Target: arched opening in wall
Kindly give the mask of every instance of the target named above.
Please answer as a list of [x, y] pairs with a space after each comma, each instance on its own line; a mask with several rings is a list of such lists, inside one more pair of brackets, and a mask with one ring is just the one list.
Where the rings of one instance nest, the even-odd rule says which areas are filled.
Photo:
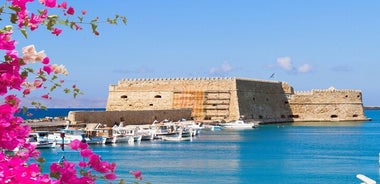
[[123, 95], [119, 98], [126, 99], [129, 97], [127, 95]]
[[359, 116], [356, 114], [355, 113], [352, 117], [356, 118], [357, 117]]
[[263, 116], [261, 115], [259, 115], [259, 119], [263, 119]]
[[255, 101], [255, 97], [253, 97], [252, 100]]
[[287, 101], [284, 102], [285, 104], [289, 104], [289, 102]]
[[160, 95], [155, 95], [154, 98], [162, 98], [162, 96]]
[[348, 98], [348, 95], [345, 95], [345, 98]]
[[285, 115], [281, 115], [281, 118], [286, 118], [286, 116]]
[[338, 115], [331, 115], [330, 118], [338, 118]]
[[212, 104], [212, 106], [216, 107], [218, 105], [216, 104]]
[[133, 104], [129, 104], [130, 108], [132, 105]]
[[149, 104], [149, 106], [153, 106], [153, 104]]
[[357, 98], [361, 98], [361, 95], [357, 95]]

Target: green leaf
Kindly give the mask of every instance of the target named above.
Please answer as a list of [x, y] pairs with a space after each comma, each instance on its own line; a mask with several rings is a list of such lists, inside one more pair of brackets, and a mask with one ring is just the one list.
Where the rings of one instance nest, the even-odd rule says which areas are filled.
[[4, 31], [12, 31], [13, 30], [13, 26], [11, 25], [6, 25], [8, 26], [4, 26]]
[[23, 113], [24, 115], [27, 111], [29, 109], [25, 106], [23, 106]]
[[68, 88], [65, 88], [64, 91], [66, 94], [71, 92], [72, 91]]
[[41, 163], [45, 163], [46, 161], [46, 159], [42, 157], [41, 157], [37, 159], [37, 162]]
[[5, 6], [4, 4], [0, 9], [0, 14], [2, 14], [4, 10]]
[[93, 32], [96, 32], [96, 30], [98, 26], [96, 24], [92, 23], [91, 22], [91, 27]]
[[25, 78], [28, 77], [28, 72], [24, 70], [24, 71], [21, 72], [21, 77]]
[[70, 22], [70, 28], [73, 29], [74, 29], [75, 23], [76, 22]]
[[20, 30], [22, 34], [25, 38], [28, 38], [28, 35], [26, 29], [20, 29]]
[[50, 91], [54, 91], [56, 89], [56, 85], [53, 85], [50, 89]]
[[121, 17], [123, 23], [126, 25], [127, 23], [127, 18], [124, 16]]
[[80, 23], [84, 22], [83, 21], [83, 17], [78, 17]]
[[16, 24], [18, 19], [16, 14], [13, 14], [12, 12], [10, 19], [11, 23]]
[[51, 172], [50, 175], [50, 177], [58, 179], [60, 178], [60, 173], [58, 172]]
[[55, 14], [52, 14], [46, 17], [49, 19], [58, 19], [59, 17], [59, 16]]
[[17, 12], [21, 10], [20, 7], [16, 6], [9, 6], [8, 8]]

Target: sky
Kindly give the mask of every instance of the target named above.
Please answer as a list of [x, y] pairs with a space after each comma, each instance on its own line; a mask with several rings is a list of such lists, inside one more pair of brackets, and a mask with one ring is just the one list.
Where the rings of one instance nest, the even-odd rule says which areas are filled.
[[88, 26], [83, 25], [84, 30], [76, 31], [67, 29], [58, 37], [44, 31], [31, 32], [28, 39], [20, 39], [18, 47], [34, 44], [37, 50], [45, 50], [52, 63], [63, 64], [69, 71], [69, 76], [64, 77], [66, 85], [75, 84], [85, 93], [76, 98], [57, 92], [53, 93], [51, 100], [44, 102], [49, 107], [96, 107], [105, 108], [110, 84], [117, 84], [119, 80], [127, 78], [232, 77], [282, 81], [289, 83], [297, 91], [309, 91], [313, 89], [325, 89], [329, 88], [362, 90], [364, 106], [380, 106], [380, 24], [380, 1], [372, 0], [357, 1], [353, 0], [260, 0], [158, 0], [154, 1], [108, 0], [76, 1], [68, 0], [68, 4], [72, 5], [77, 11], [86, 10], [88, 20], [98, 16], [101, 20], [116, 14], [123, 15], [129, 19], [127, 25], [117, 25], [99, 24], [100, 36], [94, 36]]

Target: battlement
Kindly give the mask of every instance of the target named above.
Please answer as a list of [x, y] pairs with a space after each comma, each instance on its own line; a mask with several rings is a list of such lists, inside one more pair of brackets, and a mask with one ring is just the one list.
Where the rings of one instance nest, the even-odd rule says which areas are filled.
[[361, 90], [345, 89], [336, 89], [333, 87], [331, 87], [327, 89], [313, 89], [309, 91], [295, 91], [295, 94], [298, 95], [311, 95], [315, 93], [361, 93]]

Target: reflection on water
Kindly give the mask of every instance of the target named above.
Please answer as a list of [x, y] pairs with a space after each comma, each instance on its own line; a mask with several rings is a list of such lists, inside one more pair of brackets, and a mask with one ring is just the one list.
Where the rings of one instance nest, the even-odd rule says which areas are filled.
[[362, 126], [364, 122], [365, 123], [369, 121], [361, 121], [357, 122], [353, 121], [341, 121], [339, 122], [295, 122], [287, 124], [287, 125], [294, 126]]

